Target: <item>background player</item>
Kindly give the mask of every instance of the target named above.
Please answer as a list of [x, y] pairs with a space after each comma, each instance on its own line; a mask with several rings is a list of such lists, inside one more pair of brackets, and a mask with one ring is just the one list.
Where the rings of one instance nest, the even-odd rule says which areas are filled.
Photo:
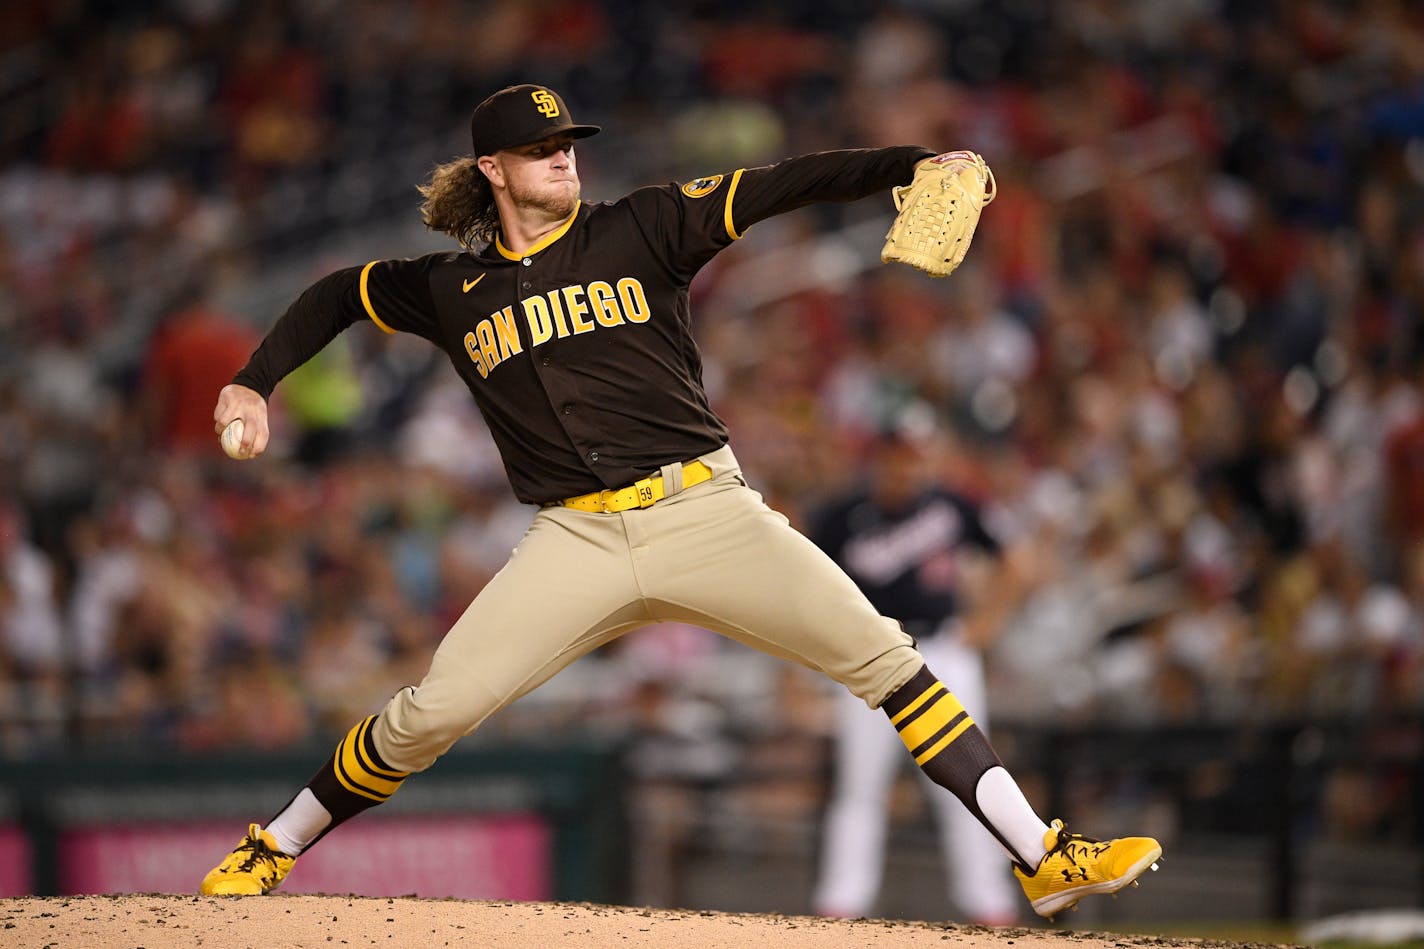
[[[814, 512], [809, 536], [845, 570], [882, 614], [899, 619], [928, 663], [957, 696], [982, 730], [986, 730], [987, 698], [981, 650], [989, 645], [1016, 601], [1019, 582], [970, 499], [939, 487], [929, 477], [927, 452], [932, 450], [933, 420], [927, 405], [915, 404], [872, 442], [866, 484]], [[836, 694], [833, 791], [826, 815], [814, 909], [824, 915], [854, 917], [871, 915], [882, 880], [890, 799], [896, 777], [907, 763], [903, 750], [879, 717], [847, 691]], [[992, 925], [1015, 921], [1017, 903], [1006, 867], [996, 861], [1000, 846], [959, 802], [926, 784], [949, 872], [950, 896], [968, 921]], [[969, 617], [964, 615], [966, 552], [981, 554], [993, 562]]]
[[426, 224], [457, 239], [466, 249], [405, 260], [380, 260], [334, 272], [305, 291], [270, 331], [247, 366], [221, 392], [213, 414], [217, 431], [241, 419], [243, 452], [261, 454], [269, 438], [266, 398], [281, 379], [358, 320], [422, 336], [444, 350], [485, 417], [517, 498], [540, 507], [512, 557], [445, 635], [421, 684], [398, 691], [381, 712], [356, 724], [304, 788], [264, 827], [253, 823], [243, 841], [201, 884], [208, 894], [258, 894], [280, 884], [300, 853], [345, 820], [388, 799], [411, 773], [424, 770], [462, 736], [584, 654], [633, 629], [657, 621], [687, 621], [825, 673], [886, 714], [927, 775], [959, 797], [1017, 861], [1026, 893], [1040, 913], [1051, 914], [1089, 893], [1119, 890], [1156, 862], [1161, 847], [1148, 837], [1096, 843], [1042, 823], [956, 698], [934, 677], [897, 621], [879, 615], [850, 579], [747, 486], [701, 382], [701, 361], [689, 327], [688, 286], [699, 268], [758, 221], [814, 202], [856, 200], [907, 182], [933, 152], [914, 146], [819, 153], [666, 186], [641, 188], [613, 203], [582, 203], [572, 142], [600, 129], [573, 123], [560, 96], [538, 85], [503, 88], [476, 107], [471, 123], [473, 155], [436, 168], [423, 192]]

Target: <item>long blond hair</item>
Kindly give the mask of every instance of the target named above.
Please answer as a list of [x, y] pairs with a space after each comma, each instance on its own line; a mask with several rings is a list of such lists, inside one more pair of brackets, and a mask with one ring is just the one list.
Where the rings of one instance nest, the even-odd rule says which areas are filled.
[[499, 229], [499, 217], [490, 183], [472, 156], [465, 156], [437, 166], [432, 170], [428, 182], [417, 187], [425, 200], [421, 206], [422, 219], [428, 228], [451, 236], [467, 249], [473, 251], [480, 245], [493, 240]]

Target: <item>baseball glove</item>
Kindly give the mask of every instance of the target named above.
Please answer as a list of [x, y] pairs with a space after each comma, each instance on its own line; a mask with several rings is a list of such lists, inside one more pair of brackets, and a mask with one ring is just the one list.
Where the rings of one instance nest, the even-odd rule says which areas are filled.
[[936, 277], [947, 276], [957, 268], [966, 255], [983, 208], [993, 200], [996, 190], [993, 174], [981, 156], [973, 152], [960, 150], [939, 155], [918, 166], [911, 184], [892, 189], [892, 195], [898, 213], [887, 234], [880, 258], [885, 262], [900, 261]]

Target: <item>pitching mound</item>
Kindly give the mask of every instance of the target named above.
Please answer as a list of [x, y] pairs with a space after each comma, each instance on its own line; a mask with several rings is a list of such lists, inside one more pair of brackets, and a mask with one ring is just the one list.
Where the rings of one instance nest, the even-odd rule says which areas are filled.
[[651, 910], [596, 905], [280, 895], [257, 898], [212, 898], [191, 896], [139, 895], [0, 899], [0, 945], [22, 947], [130, 947], [188, 949], [198, 946], [227, 947], [450, 946], [544, 949], [551, 946], [718, 949], [816, 949], [991, 946], [1036, 949], [1070, 946], [1080, 949], [1181, 946], [1264, 949], [1264, 944], [1179, 940], [1038, 929], [977, 927], [878, 920], [841, 921], [807, 917]]

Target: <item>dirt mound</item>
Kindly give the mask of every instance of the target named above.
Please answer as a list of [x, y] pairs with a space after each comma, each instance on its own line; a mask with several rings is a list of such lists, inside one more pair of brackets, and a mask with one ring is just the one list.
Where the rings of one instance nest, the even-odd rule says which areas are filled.
[[163, 895], [23, 897], [0, 900], [0, 945], [22, 947], [143, 947], [147, 949], [190, 949], [194, 947], [302, 947], [365, 946], [410, 947], [472, 946], [520, 949], [551, 946], [716, 949], [815, 949], [997, 946], [1018, 949], [1116, 949], [1178, 946], [1264, 949], [1264, 945], [1102, 934], [1062, 930], [981, 927], [879, 920], [844, 921], [807, 917], [654, 910], [586, 904], [283, 895], [254, 898], [217, 898]]

